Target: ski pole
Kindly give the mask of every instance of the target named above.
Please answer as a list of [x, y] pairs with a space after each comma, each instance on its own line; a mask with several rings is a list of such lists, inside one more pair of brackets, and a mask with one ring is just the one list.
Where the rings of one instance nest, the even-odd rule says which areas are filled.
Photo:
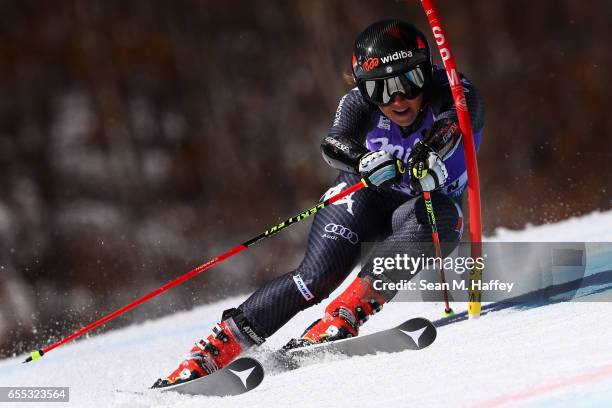
[[[442, 259], [442, 254], [434, 211], [430, 193], [431, 192], [425, 191], [423, 193], [423, 197], [425, 201], [425, 205], [429, 223], [432, 229], [432, 239], [435, 247], [436, 253], [436, 257]], [[444, 290], [444, 301], [445, 303], [444, 316], [450, 316], [454, 314], [454, 312], [450, 306], [449, 301], [448, 293], [446, 288], [445, 275], [444, 269], [441, 262], [439, 270], [440, 277]]]
[[310, 216], [322, 209], [366, 186], [366, 182], [362, 180], [341, 192], [282, 222], [271, 227], [255, 237], [229, 250], [223, 254], [210, 260], [204, 264], [173, 280], [153, 291], [88, 325], [59, 341], [39, 350], [31, 352], [23, 363], [39, 360], [44, 355], [54, 349], [68, 342], [134, 308], [156, 296], [194, 277], [204, 271], [245, 250], [249, 247], [260, 241], [277, 233], [285, 228]]

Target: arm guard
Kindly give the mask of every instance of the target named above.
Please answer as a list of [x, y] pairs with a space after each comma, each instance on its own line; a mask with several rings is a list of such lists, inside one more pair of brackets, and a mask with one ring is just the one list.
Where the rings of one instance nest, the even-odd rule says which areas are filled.
[[369, 151], [364, 145], [365, 137], [370, 127], [372, 112], [378, 110], [369, 105], [362, 97], [360, 93], [357, 89], [353, 89], [340, 99], [333, 121], [333, 123], [327, 137], [325, 137], [321, 144], [322, 154], [325, 161], [331, 166], [339, 170], [357, 174], [358, 170], [359, 160], [363, 155]]
[[[436, 120], [428, 132], [422, 140], [443, 158], [449, 157], [460, 144], [462, 136], [457, 117], [453, 97], [446, 80], [437, 95], [432, 104], [433, 109], [436, 116]], [[478, 90], [465, 76], [461, 75], [465, 95], [474, 134], [482, 130], [484, 123], [484, 104], [481, 96]]]
[[457, 120], [446, 118], [435, 121], [427, 135], [423, 138], [423, 142], [443, 158], [451, 155], [461, 142], [462, 134]]
[[353, 139], [343, 136], [327, 136], [321, 143], [322, 156], [327, 163], [336, 169], [352, 173], [358, 173], [359, 160], [364, 154], [368, 152], [367, 148]]

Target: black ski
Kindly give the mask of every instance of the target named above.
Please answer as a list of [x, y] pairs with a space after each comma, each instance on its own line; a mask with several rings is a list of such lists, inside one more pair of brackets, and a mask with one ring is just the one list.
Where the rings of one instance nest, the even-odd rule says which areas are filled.
[[255, 359], [248, 357], [243, 357], [235, 360], [228, 365], [210, 375], [186, 382], [161, 388], [154, 389], [163, 392], [176, 392], [184, 394], [211, 396], [226, 396], [242, 394], [252, 390], [262, 383], [264, 376], [264, 371], [262, 365]]
[[392, 353], [408, 350], [419, 350], [429, 346], [434, 342], [437, 334], [435, 326], [428, 320], [423, 318], [413, 318], [393, 328], [362, 336], [290, 349], [277, 352], [274, 357], [281, 365], [280, 369], [294, 369], [300, 367], [303, 361], [316, 357], [328, 355], [358, 356], [373, 355], [382, 352]]

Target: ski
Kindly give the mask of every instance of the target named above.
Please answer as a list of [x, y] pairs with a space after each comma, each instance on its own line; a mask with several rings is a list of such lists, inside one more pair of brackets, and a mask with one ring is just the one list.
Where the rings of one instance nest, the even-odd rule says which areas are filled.
[[190, 381], [166, 387], [160, 388], [160, 392], [167, 392], [171, 391], [184, 394], [214, 396], [226, 396], [243, 394], [256, 388], [264, 380], [264, 371], [262, 366], [257, 360], [247, 357], [243, 357], [235, 360], [223, 368], [209, 375]]
[[[331, 355], [337, 355], [349, 357], [356, 356], [374, 355], [380, 352], [389, 353], [399, 352], [407, 350], [419, 350], [427, 347], [433, 343], [437, 335], [436, 328], [429, 320], [422, 318], [412, 318], [393, 328], [362, 336], [274, 352], [271, 361], [265, 361], [266, 366], [273, 371], [283, 371], [296, 369], [302, 366], [305, 361], [316, 359]], [[259, 361], [249, 357], [243, 357], [235, 360], [225, 367], [210, 375], [186, 382], [152, 390], [162, 392], [176, 392], [184, 394], [210, 396], [227, 396], [243, 394], [254, 389], [264, 380], [264, 369]]]
[[423, 318], [413, 318], [393, 328], [362, 336], [289, 349], [276, 352], [274, 358], [281, 364], [280, 368], [289, 370], [299, 368], [303, 361], [327, 355], [338, 355], [350, 357], [357, 356], [373, 355], [380, 352], [391, 353], [409, 350], [419, 350], [427, 347], [433, 343], [437, 334], [435, 326], [428, 320]]
[[[209, 375], [186, 382], [161, 388], [156, 388], [149, 391], [152, 392], [175, 392], [183, 394], [209, 396], [230, 396], [242, 394], [251, 391], [261, 384], [264, 378], [264, 371], [262, 365], [255, 359], [248, 357], [243, 357], [235, 360], [223, 368]], [[145, 395], [145, 392], [133, 392], [122, 390], [115, 390], [118, 392], [127, 392], [135, 394]]]

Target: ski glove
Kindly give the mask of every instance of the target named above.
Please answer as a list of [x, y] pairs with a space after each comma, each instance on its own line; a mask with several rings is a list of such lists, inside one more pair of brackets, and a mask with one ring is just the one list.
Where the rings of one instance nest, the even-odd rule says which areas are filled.
[[448, 177], [448, 173], [446, 167], [439, 154], [426, 144], [420, 140], [413, 148], [408, 159], [408, 167], [410, 174], [410, 183], [413, 189], [418, 192], [429, 191], [435, 190], [444, 185]]
[[389, 153], [384, 151], [377, 151], [375, 152], [369, 152], [362, 156], [359, 161], [358, 170], [362, 178], [366, 182], [368, 186], [373, 186], [377, 188], [382, 188], [390, 186], [401, 181], [403, 176], [404, 170], [403, 163], [398, 159]]

